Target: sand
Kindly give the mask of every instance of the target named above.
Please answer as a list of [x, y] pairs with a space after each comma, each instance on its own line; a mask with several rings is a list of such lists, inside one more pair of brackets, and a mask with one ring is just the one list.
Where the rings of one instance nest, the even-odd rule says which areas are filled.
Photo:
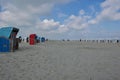
[[19, 50], [15, 51], [16, 52], [4, 53], [0, 53], [0, 80], [120, 80], [120, 44], [112, 43], [98, 43], [94, 42], [94, 43], [89, 42], [69, 41], [50, 41], [43, 43], [39, 43], [35, 45], [32, 46], [27, 43], [23, 42], [19, 44]]

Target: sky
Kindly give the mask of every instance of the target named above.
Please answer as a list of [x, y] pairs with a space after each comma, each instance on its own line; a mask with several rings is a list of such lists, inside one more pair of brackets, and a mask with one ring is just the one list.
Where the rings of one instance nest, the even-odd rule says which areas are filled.
[[35, 33], [36, 34], [41, 37], [43, 36], [49, 39], [53, 39], [57, 40], [66, 39], [76, 40], [81, 39], [120, 39], [120, 0], [0, 0], [0, 28], [3, 27], [11, 26], [12, 27], [16, 27], [20, 29], [18, 36], [27, 37], [31, 34]]

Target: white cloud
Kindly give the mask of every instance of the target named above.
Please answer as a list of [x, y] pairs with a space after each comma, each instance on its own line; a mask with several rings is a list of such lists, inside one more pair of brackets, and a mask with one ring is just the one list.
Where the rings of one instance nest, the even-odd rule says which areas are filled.
[[[100, 21], [107, 21], [112, 20], [113, 21], [120, 20], [120, 7], [119, 3], [120, 5], [120, 0], [113, 0], [115, 1], [111, 0], [107, 0], [101, 4], [101, 8], [102, 8], [101, 12], [94, 17], [96, 18], [94, 18], [91, 16], [86, 16], [84, 10], [80, 10], [79, 13], [81, 15], [75, 16], [77, 15], [71, 15], [66, 21], [66, 25], [68, 28], [68, 29], [72, 30], [70, 29], [79, 30], [86, 29], [88, 27], [92, 25], [99, 24], [102, 22]], [[93, 7], [90, 8], [94, 10], [91, 10], [95, 13], [94, 11], [95, 11]], [[86, 32], [86, 31], [83, 30], [83, 32]], [[90, 33], [93, 31], [88, 32]], [[102, 32], [97, 32], [100, 33]], [[88, 33], [84, 33], [86, 34]]]
[[88, 24], [93, 24], [93, 25], [98, 23], [96, 19], [91, 19], [93, 20], [88, 21]]
[[72, 15], [68, 18], [71, 20], [76, 19], [78, 17], [74, 15]]
[[64, 22], [66, 22], [66, 26], [69, 28], [75, 29], [78, 30], [85, 28], [88, 26], [88, 21], [91, 17], [92, 16], [88, 16], [82, 15], [84, 16], [79, 15], [79, 16], [72, 15]]
[[18, 27], [18, 25], [24, 25], [22, 24], [27, 25], [33, 24], [37, 23], [35, 22], [38, 18], [40, 16], [44, 15], [48, 15], [51, 11], [54, 5], [56, 4], [60, 4], [67, 3], [73, 0], [11, 0], [13, 1], [6, 0], [6, 2], [5, 4], [5, 0], [2, 0], [1, 3], [5, 5], [2, 5], [2, 7], [3, 7], [7, 10], [1, 13], [0, 14], [1, 19], [2, 17], [1, 21], [9, 25], [14, 25], [14, 27], [16, 23]]
[[11, 23], [19, 24], [20, 22], [20, 24], [23, 23], [21, 24], [28, 23], [32, 23], [29, 21], [37, 20], [35, 19], [42, 15], [48, 15], [51, 11], [54, 5], [57, 4], [67, 3], [73, 0], [11, 0], [13, 1], [6, 0], [6, 2], [5, 4], [5, 0], [2, 0], [1, 3], [2, 5], [3, 3], [2, 7], [3, 7], [7, 10], [4, 12], [0, 13], [0, 16], [2, 16], [2, 20], [3, 22], [7, 22], [8, 24]]
[[[31, 5], [35, 7], [39, 6], [43, 4], [54, 4], [52, 5], [57, 4], [62, 4], [67, 3], [71, 1], [74, 1], [72, 0], [11, 0], [13, 1], [8, 1], [10, 2], [14, 5], [18, 7], [19, 8], [20, 8], [24, 9], [27, 5]], [[48, 5], [47, 7], [49, 7]], [[21, 5], [22, 5], [22, 6], [21, 7]]]
[[97, 15], [96, 16], [95, 18], [88, 21], [89, 24], [98, 24], [102, 21], [106, 21], [111, 20], [113, 21], [120, 20], [120, 0], [106, 0], [102, 3], [101, 4], [102, 11]]
[[59, 34], [67, 32], [69, 30], [67, 26], [59, 23], [59, 22], [54, 21], [53, 19], [49, 20], [47, 19], [42, 20], [44, 21], [38, 20], [37, 22], [35, 26], [36, 26], [35, 29], [40, 31], [44, 31], [44, 33], [49, 34]]
[[26, 9], [30, 14], [34, 14], [41, 15], [49, 14], [54, 5], [49, 3], [45, 3], [38, 6], [36, 6], [28, 5], [26, 8]]
[[68, 28], [66, 25], [60, 25], [58, 29], [59, 34], [60, 33], [64, 33], [70, 30]]
[[101, 12], [96, 18], [96, 19], [98, 22], [104, 20], [120, 20], [120, 10], [119, 12], [120, 8], [120, 0], [107, 0], [101, 4], [102, 11]]
[[24, 24], [25, 25], [31, 24], [28, 22], [32, 17], [31, 15], [26, 12], [28, 11], [22, 11], [20, 10], [16, 7], [10, 4], [9, 4], [5, 7], [6, 9], [6, 10], [0, 13], [1, 21], [7, 24], [8, 25], [15, 26], [19, 26]]
[[56, 30], [60, 25], [60, 23], [59, 22], [55, 22], [52, 18], [51, 20], [46, 19], [42, 21], [39, 20], [36, 25], [36, 28], [40, 29], [41, 31], [41, 29], [45, 31]]

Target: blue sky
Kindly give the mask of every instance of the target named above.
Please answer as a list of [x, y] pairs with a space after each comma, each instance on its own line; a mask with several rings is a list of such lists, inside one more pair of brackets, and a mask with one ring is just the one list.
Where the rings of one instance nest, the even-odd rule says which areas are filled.
[[120, 0], [0, 0], [0, 27], [11, 26], [18, 27], [20, 30], [19, 35], [26, 37], [30, 35], [28, 34], [35, 33], [39, 36], [44, 36], [49, 39], [81, 39], [79, 38], [86, 39], [120, 39], [120, 26], [119, 28], [120, 22]]

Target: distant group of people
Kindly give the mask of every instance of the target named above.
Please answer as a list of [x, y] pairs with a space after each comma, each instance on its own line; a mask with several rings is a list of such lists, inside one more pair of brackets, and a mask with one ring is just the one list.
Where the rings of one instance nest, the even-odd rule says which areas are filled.
[[80, 42], [98, 42], [103, 43], [107, 42], [110, 43], [115, 42], [116, 43], [120, 43], [120, 40], [81, 40], [80, 38]]
[[[120, 43], [120, 40], [83, 40], [81, 39], [78, 41], [83, 42], [94, 42], [105, 43], [105, 42], [110, 43]], [[62, 39], [62, 41], [65, 41], [65, 39]], [[66, 41], [70, 41], [68, 38]]]

